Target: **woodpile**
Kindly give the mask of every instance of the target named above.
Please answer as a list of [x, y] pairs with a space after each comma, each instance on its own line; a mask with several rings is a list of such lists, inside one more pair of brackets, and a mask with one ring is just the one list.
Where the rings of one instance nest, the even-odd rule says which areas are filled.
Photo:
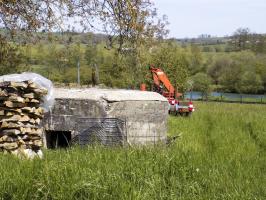
[[6, 153], [10, 153], [22, 157], [33, 158], [37, 156], [42, 158], [42, 153], [41, 149], [42, 145], [42, 136], [43, 132], [40, 125], [44, 114], [44, 109], [40, 106], [42, 102], [42, 97], [48, 93], [47, 89], [40, 86], [29, 80], [30, 81], [16, 82], [10, 81], [0, 82], [0, 151]]

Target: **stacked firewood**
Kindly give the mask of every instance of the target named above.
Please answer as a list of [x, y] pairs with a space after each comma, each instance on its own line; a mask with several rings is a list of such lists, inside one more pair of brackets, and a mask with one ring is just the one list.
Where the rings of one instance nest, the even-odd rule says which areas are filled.
[[42, 158], [41, 146], [42, 148], [42, 136], [43, 132], [40, 125], [44, 114], [44, 110], [40, 106], [42, 102], [42, 97], [46, 95], [48, 91], [46, 88], [41, 87], [32, 81], [28, 80], [30, 81], [16, 82], [10, 81], [0, 82], [0, 151], [6, 153], [10, 153], [22, 157], [33, 158], [37, 156]]

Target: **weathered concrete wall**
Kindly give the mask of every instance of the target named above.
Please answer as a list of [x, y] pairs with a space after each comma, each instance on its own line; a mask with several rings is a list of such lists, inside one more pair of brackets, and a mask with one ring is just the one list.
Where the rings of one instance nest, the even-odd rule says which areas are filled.
[[159, 140], [164, 140], [166, 136], [167, 130], [167, 119], [168, 115], [167, 110], [168, 103], [163, 102], [159, 101], [124, 101], [120, 102], [115, 102], [110, 104], [111, 109], [106, 114], [111, 117], [115, 117], [123, 119], [126, 119], [127, 123], [127, 134], [128, 142], [133, 144], [144, 143], [153, 143]]
[[107, 117], [107, 113], [106, 113], [102, 104], [95, 100], [83, 99], [56, 98], [55, 101], [53, 109], [48, 113], [45, 116], [44, 122], [45, 128], [46, 130], [63, 131], [75, 131], [76, 127], [75, 121], [77, 117], [103, 118]]
[[51, 112], [46, 115], [44, 122], [46, 130], [65, 131], [73, 131], [73, 134], [76, 134], [77, 125], [74, 120], [79, 117], [98, 118], [114, 117], [126, 120], [127, 138], [128, 143], [133, 144], [138, 144], [155, 143], [161, 140], [165, 140], [167, 129], [168, 107], [168, 103], [166, 99], [157, 93], [125, 90], [105, 90], [95, 89], [77, 90], [56, 89], [55, 94], [56, 99], [55, 104]]

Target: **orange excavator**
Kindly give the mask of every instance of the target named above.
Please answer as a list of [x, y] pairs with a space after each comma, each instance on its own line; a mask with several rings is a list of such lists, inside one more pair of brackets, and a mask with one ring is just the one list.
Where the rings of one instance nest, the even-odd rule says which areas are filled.
[[181, 101], [179, 100], [182, 95], [182, 93], [178, 93], [173, 86], [167, 76], [160, 68], [156, 68], [152, 66], [149, 66], [149, 70], [151, 71], [153, 79], [153, 91], [160, 93], [162, 95], [168, 99], [169, 107], [168, 111], [170, 112], [168, 113], [173, 113], [176, 115], [187, 116], [191, 115], [194, 111], [194, 107], [192, 101]]

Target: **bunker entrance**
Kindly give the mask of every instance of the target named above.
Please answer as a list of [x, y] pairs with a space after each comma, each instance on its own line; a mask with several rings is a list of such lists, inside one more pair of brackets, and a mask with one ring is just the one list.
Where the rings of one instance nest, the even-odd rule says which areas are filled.
[[48, 149], [62, 148], [66, 148], [70, 146], [71, 140], [71, 131], [46, 131], [46, 144]]

